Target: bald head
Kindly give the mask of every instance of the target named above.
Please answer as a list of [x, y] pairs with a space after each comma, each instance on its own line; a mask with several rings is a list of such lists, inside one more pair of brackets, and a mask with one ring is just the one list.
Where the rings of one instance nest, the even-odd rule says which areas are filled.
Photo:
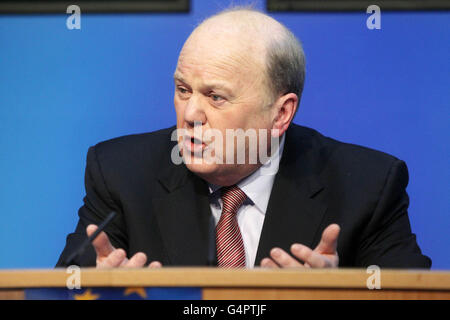
[[193, 41], [195, 46], [198, 46], [199, 42], [210, 48], [214, 44], [218, 50], [222, 50], [226, 47], [231, 48], [236, 48], [236, 58], [240, 58], [245, 65], [251, 65], [260, 68], [263, 83], [268, 89], [269, 100], [272, 102], [281, 94], [292, 92], [296, 94], [300, 100], [303, 89], [305, 74], [305, 59], [301, 45], [294, 35], [283, 25], [268, 15], [255, 10], [234, 8], [219, 13], [204, 20], [192, 33], [182, 49], [189, 48]]
[[195, 29], [193, 33], [200, 32], [212, 32], [216, 34], [220, 34], [237, 37], [243, 40], [252, 40], [249, 42], [267, 46], [271, 41], [281, 38], [285, 32], [285, 27], [277, 21], [269, 16], [258, 11], [246, 9], [231, 9], [219, 13], [206, 19]]

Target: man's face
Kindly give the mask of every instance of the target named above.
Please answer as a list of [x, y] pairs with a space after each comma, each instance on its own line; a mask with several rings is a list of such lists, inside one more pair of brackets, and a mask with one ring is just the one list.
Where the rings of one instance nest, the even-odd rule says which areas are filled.
[[[177, 128], [185, 131], [179, 140], [179, 146], [188, 169], [200, 176], [210, 183], [221, 185], [226, 185], [237, 182], [258, 168], [260, 164], [246, 164], [226, 163], [225, 153], [231, 151], [236, 155], [239, 148], [249, 148], [243, 145], [239, 146], [235, 142], [233, 149], [231, 144], [226, 144], [226, 129], [241, 129], [245, 131], [249, 129], [266, 129], [270, 133], [274, 116], [268, 104], [269, 93], [265, 82], [264, 63], [264, 50], [262, 45], [253, 44], [236, 34], [219, 34], [212, 31], [201, 30], [194, 32], [186, 42], [180, 54], [175, 74], [175, 87], [174, 102], [177, 115]], [[211, 128], [222, 134], [223, 139], [221, 149], [218, 140], [204, 135]], [[202, 161], [192, 161], [203, 157]], [[217, 163], [220, 157], [223, 163]], [[186, 161], [188, 155], [190, 161]]]

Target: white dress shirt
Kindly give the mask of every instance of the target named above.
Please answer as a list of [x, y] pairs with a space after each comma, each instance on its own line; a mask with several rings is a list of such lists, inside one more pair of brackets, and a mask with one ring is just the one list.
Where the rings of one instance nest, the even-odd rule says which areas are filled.
[[[253, 268], [255, 261], [260, 237], [269, 200], [276, 174], [278, 172], [279, 164], [283, 151], [285, 136], [283, 135], [280, 142], [279, 149], [266, 163], [249, 176], [240, 181], [237, 186], [246, 194], [247, 198], [237, 213], [237, 219], [243, 240], [245, 250], [246, 268]], [[210, 207], [215, 220], [216, 226], [220, 218], [222, 210], [222, 204], [220, 188], [221, 187], [209, 184], [210, 196]]]

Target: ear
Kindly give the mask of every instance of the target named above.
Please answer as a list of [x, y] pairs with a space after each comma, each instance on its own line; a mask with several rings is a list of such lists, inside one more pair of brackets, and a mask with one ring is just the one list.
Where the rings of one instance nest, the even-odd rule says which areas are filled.
[[298, 98], [296, 94], [292, 93], [288, 93], [278, 98], [273, 106], [274, 113], [275, 111], [272, 127], [272, 137], [278, 137], [284, 134], [293, 119], [296, 110], [298, 105]]

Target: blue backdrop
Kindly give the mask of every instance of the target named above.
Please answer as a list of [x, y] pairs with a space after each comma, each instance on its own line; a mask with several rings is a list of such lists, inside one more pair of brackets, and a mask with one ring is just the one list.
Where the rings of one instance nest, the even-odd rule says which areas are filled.
[[[88, 147], [100, 141], [121, 135], [150, 131], [173, 125], [175, 120], [172, 77], [178, 54], [187, 36], [201, 19], [225, 7], [222, 1], [193, 0], [190, 14], [81, 15], [81, 30], [67, 30], [66, 24], [67, 15], [17, 16], [0, 16], [0, 268], [53, 267], [64, 245], [66, 235], [74, 229], [84, 193], [84, 179], [85, 158]], [[307, 60], [307, 73], [304, 94], [295, 122], [315, 128], [327, 135], [343, 141], [359, 144], [388, 152], [406, 161], [410, 171], [410, 219], [422, 250], [433, 259], [433, 269], [450, 269], [449, 145], [450, 77], [450, 12], [381, 13], [381, 30], [369, 30], [366, 26], [367, 13], [355, 13], [278, 13], [272, 15], [289, 27], [303, 42]], [[264, 8], [263, 1], [256, 1], [257, 7]]]

